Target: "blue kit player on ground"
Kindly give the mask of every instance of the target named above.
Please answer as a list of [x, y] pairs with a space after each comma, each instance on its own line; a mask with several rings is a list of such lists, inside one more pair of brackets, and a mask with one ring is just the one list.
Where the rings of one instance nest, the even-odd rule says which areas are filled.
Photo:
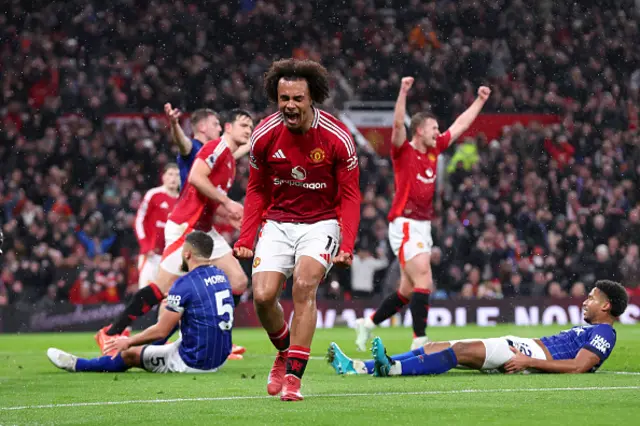
[[[214, 111], [206, 108], [196, 110], [191, 114], [190, 119], [193, 132], [193, 138], [187, 137], [180, 125], [179, 120], [182, 114], [179, 109], [174, 109], [170, 103], [166, 103], [164, 107], [165, 113], [169, 121], [171, 130], [172, 140], [178, 147], [179, 151], [177, 158], [177, 162], [180, 173], [181, 188], [184, 188], [197, 154], [206, 142], [219, 138], [222, 131], [219, 115]], [[239, 159], [248, 153], [250, 148], [249, 144], [242, 146], [234, 153], [234, 158]]]
[[595, 372], [610, 355], [616, 343], [616, 332], [613, 326], [615, 319], [624, 313], [628, 302], [628, 294], [621, 284], [607, 280], [599, 280], [583, 304], [583, 318], [588, 325], [575, 327], [552, 336], [535, 339], [506, 336], [481, 340], [473, 339], [456, 341], [428, 343], [422, 347], [407, 353], [391, 357], [387, 356], [382, 340], [378, 337], [374, 339], [372, 349], [373, 360], [367, 361], [353, 360], [347, 357], [334, 342], [330, 344], [328, 356], [329, 361], [338, 374], [370, 374], [381, 377], [400, 375], [427, 375], [444, 373], [456, 367], [473, 369], [489, 372], [515, 373], [519, 372], [536, 373], [580, 373]]
[[[224, 364], [232, 350], [232, 333], [234, 304], [230, 286], [227, 277], [220, 269], [208, 265], [214, 242], [205, 232], [195, 231], [186, 236], [183, 252], [183, 269], [189, 272], [177, 280], [170, 289], [167, 299], [166, 313], [159, 318], [158, 323], [131, 337], [120, 337], [111, 341], [107, 350], [115, 350], [115, 355], [89, 359], [83, 359], [54, 348], [48, 350], [47, 355], [53, 364], [59, 368], [72, 372], [123, 372], [132, 367], [139, 367], [155, 373], [205, 373], [214, 372]], [[168, 338], [179, 325], [182, 337], [172, 344], [164, 344]]]

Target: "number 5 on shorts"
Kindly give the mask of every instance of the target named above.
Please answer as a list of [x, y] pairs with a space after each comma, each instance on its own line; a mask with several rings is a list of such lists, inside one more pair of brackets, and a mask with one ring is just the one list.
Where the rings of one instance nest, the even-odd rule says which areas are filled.
[[217, 308], [217, 314], [220, 316], [224, 315], [225, 313], [229, 315], [229, 321], [220, 321], [219, 326], [221, 330], [226, 331], [231, 330], [233, 326], [234, 317], [233, 308], [229, 302], [225, 302], [225, 299], [231, 299], [231, 292], [227, 289], [215, 293], [215, 296]]

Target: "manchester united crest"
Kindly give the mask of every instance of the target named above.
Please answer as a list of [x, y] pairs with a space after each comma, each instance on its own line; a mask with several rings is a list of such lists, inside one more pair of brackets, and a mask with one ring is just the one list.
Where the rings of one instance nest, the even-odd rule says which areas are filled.
[[256, 268], [260, 265], [261, 261], [260, 257], [255, 257], [252, 267], [255, 268]]
[[312, 150], [309, 155], [312, 162], [317, 164], [318, 163], [322, 162], [325, 158], [325, 152], [320, 148], [315, 148], [317, 149]]
[[429, 153], [428, 156], [429, 161], [433, 162], [434, 161], [436, 160], [437, 156], [435, 154], [431, 153]]

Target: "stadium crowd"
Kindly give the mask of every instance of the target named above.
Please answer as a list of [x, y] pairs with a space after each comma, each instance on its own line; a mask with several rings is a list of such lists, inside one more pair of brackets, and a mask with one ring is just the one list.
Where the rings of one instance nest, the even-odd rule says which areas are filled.
[[[104, 120], [108, 113], [159, 113], [167, 100], [187, 111], [204, 106], [221, 111], [237, 106], [251, 110], [259, 119], [272, 110], [261, 90], [262, 75], [274, 57], [291, 56], [319, 60], [330, 70], [334, 84], [328, 110], [338, 109], [344, 100], [394, 100], [403, 74], [417, 77], [409, 99], [409, 113], [431, 108], [441, 119], [442, 129], [471, 102], [480, 83], [491, 85], [492, 94], [484, 112], [552, 113], [561, 115], [561, 123], [549, 127], [513, 125], [494, 141], [480, 135], [454, 148], [436, 202], [432, 266], [439, 297], [583, 296], [596, 279], [617, 279], [638, 295], [640, 286], [640, 140], [637, 109], [640, 85], [640, 52], [637, 48], [638, 17], [633, 0], [588, 0], [572, 3], [546, 1], [529, 4], [521, 0], [475, 0], [426, 2], [417, 0], [279, 1], [165, 1], [118, 0], [112, 2], [35, 0], [31, 2], [9, 1], [0, 6], [0, 71], [3, 76], [0, 91], [0, 221], [6, 237], [5, 253], [0, 260], [0, 304], [46, 305], [62, 299], [76, 304], [119, 301], [136, 288], [136, 243], [132, 222], [144, 191], [159, 184], [159, 173], [177, 154], [162, 123], [149, 119], [125, 124]], [[333, 298], [380, 293], [390, 255], [385, 218], [394, 189], [389, 161], [361, 151], [361, 188], [364, 194], [357, 258], [370, 269], [372, 256], [382, 260], [370, 282], [354, 286], [349, 272], [334, 271], [332, 278], [341, 285], [323, 287]], [[231, 197], [241, 201], [248, 178], [247, 158], [241, 160]]]

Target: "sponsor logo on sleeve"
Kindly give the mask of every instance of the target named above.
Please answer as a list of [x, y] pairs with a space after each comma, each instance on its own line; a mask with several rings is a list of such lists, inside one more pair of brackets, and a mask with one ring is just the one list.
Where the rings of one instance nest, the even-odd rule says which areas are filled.
[[606, 339], [599, 335], [597, 335], [591, 340], [590, 345], [600, 351], [601, 353], [606, 354], [608, 350], [609, 350], [611, 346], [610, 344]]

